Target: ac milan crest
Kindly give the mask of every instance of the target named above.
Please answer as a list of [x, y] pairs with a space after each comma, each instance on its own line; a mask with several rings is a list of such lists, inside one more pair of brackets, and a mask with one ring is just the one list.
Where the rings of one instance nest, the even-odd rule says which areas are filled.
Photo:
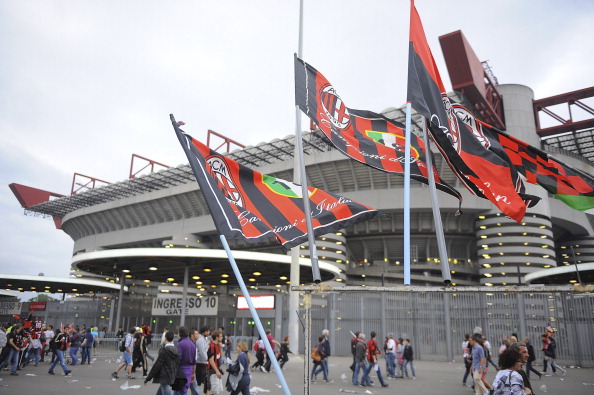
[[224, 160], [218, 156], [211, 156], [206, 159], [206, 163], [211, 167], [209, 172], [214, 179], [216, 179], [219, 186], [228, 200], [238, 206], [245, 207], [243, 199], [240, 192], [230, 176], [230, 173]]
[[326, 85], [322, 90], [320, 95], [322, 107], [326, 115], [334, 126], [340, 129], [344, 129], [350, 124], [350, 116], [348, 110], [334, 88], [330, 85]]

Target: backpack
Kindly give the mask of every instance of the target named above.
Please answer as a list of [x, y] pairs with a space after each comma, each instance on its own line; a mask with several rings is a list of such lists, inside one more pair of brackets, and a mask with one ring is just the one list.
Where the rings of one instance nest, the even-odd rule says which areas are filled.
[[256, 341], [253, 346], [253, 350], [257, 352], [259, 348], [258, 342]]
[[126, 347], [125, 342], [126, 342], [126, 338], [124, 338], [120, 341], [119, 346], [119, 350], [122, 352], [126, 351]]
[[322, 359], [320, 354], [316, 346], [312, 349], [311, 356], [312, 360], [316, 362], [320, 362]]

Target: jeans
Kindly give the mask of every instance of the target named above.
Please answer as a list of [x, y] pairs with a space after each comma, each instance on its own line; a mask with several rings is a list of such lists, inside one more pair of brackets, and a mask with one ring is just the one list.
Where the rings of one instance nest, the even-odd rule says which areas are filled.
[[[356, 361], [355, 365], [355, 369], [353, 377], [353, 381], [352, 384], [354, 385], [358, 385], [358, 376], [360, 371], [366, 372], [365, 371], [366, 367], [366, 363], [362, 361]], [[361, 384], [367, 384], [362, 380], [361, 380]]]
[[172, 385], [166, 384], [160, 384], [159, 388], [156, 394], [157, 395], [172, 395], [173, 393], [171, 386]]
[[33, 348], [29, 349], [25, 357], [25, 365], [27, 365], [31, 360], [35, 360], [35, 366], [37, 366], [40, 360], [40, 349], [38, 348]]
[[[362, 380], [362, 384], [369, 385], [371, 384], [370, 375], [371, 372], [374, 368], [375, 364], [371, 362], [368, 362], [366, 366], [364, 374]], [[384, 386], [385, 384], [381, 372], [381, 370], [378, 365], [377, 375], [381, 385]]]
[[528, 361], [526, 364], [526, 368], [525, 369], [528, 380], [530, 377], [530, 373], [531, 371], [538, 375], [539, 376], [542, 374], [532, 366], [532, 361]]
[[408, 373], [407, 366], [408, 365], [410, 364], [412, 376], [415, 377], [416, 377], [414, 366], [412, 360], [405, 360], [404, 363], [403, 369], [406, 377], [408, 377]]
[[550, 358], [551, 367], [553, 370], [553, 372], [555, 372], [557, 368], [558, 369], [562, 371], [563, 373], [567, 372], [562, 367], [556, 364], [556, 360], [554, 358]]
[[79, 352], [79, 347], [71, 347], [70, 350], [70, 356], [72, 360], [71, 363], [72, 365], [76, 365], [80, 362], [77, 356], [78, 350]]
[[325, 370], [323, 365], [323, 361], [319, 361], [321, 362], [315, 363], [314, 364], [311, 375], [313, 379], [314, 378], [321, 372], [323, 372], [324, 380], [327, 381], [328, 379], [326, 374], [326, 370]]
[[193, 395], [200, 395], [199, 389], [198, 385], [197, 380], [194, 380], [190, 385], [190, 387], [189, 388], [192, 394]]
[[92, 348], [90, 347], [82, 347], [81, 350], [82, 359], [81, 364], [85, 364], [85, 360], [89, 365], [91, 362], [91, 358]]
[[464, 358], [465, 370], [462, 383], [465, 384], [466, 384], [468, 376], [469, 376], [471, 369], [472, 364], [471, 363], [467, 358]]
[[53, 372], [54, 368], [59, 363], [64, 371], [65, 372], [69, 371], [64, 362], [64, 351], [62, 350], [56, 349], [56, 355], [57, 357], [50, 367], [48, 372]]
[[324, 370], [324, 380], [328, 380], [329, 371], [328, 366], [328, 359], [326, 358], [321, 361], [322, 362], [322, 366]]
[[386, 362], [388, 378], [389, 377], [395, 378], [395, 365], [396, 357], [395, 353], [387, 353], [386, 356]]
[[[19, 357], [19, 351], [11, 347], [9, 354], [5, 361], [4, 360], [0, 366], [0, 370], [12, 363], [11, 373], [16, 373], [18, 367]], [[7, 345], [6, 347], [10, 347], [10, 346]]]

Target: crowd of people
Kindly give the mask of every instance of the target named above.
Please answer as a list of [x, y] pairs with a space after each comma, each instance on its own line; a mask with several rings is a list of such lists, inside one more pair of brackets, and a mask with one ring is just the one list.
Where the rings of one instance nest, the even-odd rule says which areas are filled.
[[[524, 337], [522, 342], [518, 341], [518, 337], [515, 333], [502, 340], [498, 353], [498, 362], [497, 366], [492, 360], [492, 350], [491, 346], [484, 336], [480, 327], [475, 327], [473, 336], [466, 334], [461, 346], [465, 365], [465, 370], [462, 381], [462, 385], [471, 387], [476, 395], [521, 395], [536, 394], [530, 380], [530, 373], [535, 373], [539, 380], [544, 376], [556, 375], [558, 369], [564, 376], [567, 370], [556, 364], [556, 342], [552, 331], [541, 336], [543, 359], [543, 372], [539, 371], [532, 366], [536, 358], [535, 349], [529, 337]], [[492, 383], [487, 380], [489, 365], [493, 366], [497, 372], [496, 376]], [[551, 372], [546, 372], [550, 363]]]
[[54, 369], [59, 364], [67, 377], [71, 372], [68, 366], [89, 364], [93, 362], [92, 357], [100, 340], [100, 333], [97, 328], [69, 325], [54, 330], [54, 326], [42, 322], [39, 318], [33, 319], [29, 318], [10, 325], [0, 325], [0, 369], [10, 370], [10, 375], [18, 376], [18, 371], [32, 364], [36, 367], [51, 354], [50, 365], [48, 373], [54, 375]]
[[[352, 384], [356, 386], [367, 387], [375, 385], [370, 376], [373, 370], [376, 374], [379, 382], [382, 387], [387, 387], [390, 385], [384, 381], [380, 364], [380, 356], [382, 351], [376, 340], [377, 333], [373, 330], [368, 341], [364, 332], [355, 332], [351, 340], [351, 352], [353, 356], [353, 361], [350, 367], [352, 371]], [[383, 352], [385, 356], [386, 378], [390, 380], [399, 378], [416, 379], [416, 374], [414, 366], [414, 354], [410, 339], [401, 337], [395, 339], [393, 333], [388, 333], [383, 343]]]

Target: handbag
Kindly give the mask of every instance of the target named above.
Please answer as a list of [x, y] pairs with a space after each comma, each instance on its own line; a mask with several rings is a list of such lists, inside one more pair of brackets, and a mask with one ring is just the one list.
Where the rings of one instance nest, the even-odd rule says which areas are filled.
[[221, 378], [218, 378], [216, 374], [211, 374], [210, 377], [210, 382], [211, 386], [210, 391], [211, 394], [218, 394], [223, 392], [224, 390], [223, 382]]

